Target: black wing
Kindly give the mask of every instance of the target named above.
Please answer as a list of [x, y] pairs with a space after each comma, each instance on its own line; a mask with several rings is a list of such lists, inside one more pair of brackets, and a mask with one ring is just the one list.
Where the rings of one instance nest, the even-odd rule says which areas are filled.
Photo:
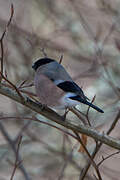
[[63, 90], [63, 91], [67, 92], [71, 92], [77, 94], [72, 96], [73, 97], [69, 97], [70, 99], [78, 101], [89, 106], [93, 108], [97, 111], [103, 113], [104, 113], [104, 111], [100, 109], [100, 108], [89, 102], [86, 100], [88, 99], [84, 94], [81, 88], [75, 83], [71, 81], [65, 81], [63, 82], [58, 84], [57, 86]]
[[88, 99], [84, 94], [82, 90], [77, 84], [72, 81], [65, 81], [60, 83], [57, 85], [57, 86], [62, 89], [62, 90], [66, 92], [70, 92], [75, 93], [75, 94], [80, 96], [80, 97], [84, 99]]

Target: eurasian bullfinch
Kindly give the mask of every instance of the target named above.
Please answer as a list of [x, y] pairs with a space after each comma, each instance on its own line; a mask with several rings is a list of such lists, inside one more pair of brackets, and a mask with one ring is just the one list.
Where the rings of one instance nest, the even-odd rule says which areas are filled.
[[91, 107], [97, 111], [101, 113], [104, 113], [104, 111], [100, 109], [100, 108], [89, 102], [89, 99], [84, 95], [83, 91], [72, 79], [63, 66], [56, 61], [56, 60], [45, 57], [46, 58], [38, 59], [32, 66], [32, 67], [35, 71], [34, 86], [35, 84], [36, 93], [41, 103], [50, 107], [57, 109], [66, 109], [71, 107], [75, 107], [75, 106], [80, 104], [81, 103], [85, 104]]

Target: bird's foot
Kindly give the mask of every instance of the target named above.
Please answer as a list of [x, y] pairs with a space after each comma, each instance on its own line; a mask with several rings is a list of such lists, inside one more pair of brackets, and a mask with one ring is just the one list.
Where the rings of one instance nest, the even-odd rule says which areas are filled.
[[67, 113], [68, 115], [69, 109], [67, 108], [66, 107], [64, 115], [62, 117], [63, 121], [67, 120], [66, 119]]
[[47, 104], [41, 104], [40, 102], [36, 100], [35, 103], [39, 105], [42, 111], [43, 110], [47, 107]]

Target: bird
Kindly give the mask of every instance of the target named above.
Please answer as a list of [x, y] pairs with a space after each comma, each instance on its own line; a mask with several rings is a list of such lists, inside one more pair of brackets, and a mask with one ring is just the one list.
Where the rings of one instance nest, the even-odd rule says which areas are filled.
[[74, 82], [72, 78], [61, 64], [52, 58], [44, 57], [45, 58], [40, 58], [35, 61], [32, 66], [33, 69], [35, 70], [34, 83], [35, 88], [37, 97], [39, 98], [40, 103], [41, 103], [55, 109], [67, 109], [77, 106], [75, 105], [80, 105], [81, 103], [89, 106], [97, 111], [101, 113], [104, 113], [104, 111], [89, 101], [89, 100], [85, 95], [82, 89]]

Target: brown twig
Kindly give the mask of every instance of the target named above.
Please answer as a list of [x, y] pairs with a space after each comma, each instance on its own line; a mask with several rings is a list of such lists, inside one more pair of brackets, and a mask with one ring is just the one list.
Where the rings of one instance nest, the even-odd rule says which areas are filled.
[[76, 108], [70, 108], [69, 110], [73, 113], [81, 120], [83, 124], [87, 125], [85, 118], [82, 117], [83, 113], [81, 116], [79, 109], [78, 111]]
[[[117, 20], [116, 21], [116, 22], [113, 23], [110, 28], [107, 34], [102, 43], [102, 47], [101, 49], [97, 47], [95, 50], [97, 57], [98, 58], [100, 59], [101, 63], [102, 64], [105, 71], [109, 78], [110, 79], [108, 71], [103, 62], [103, 57], [102, 55], [104, 47], [113, 31], [114, 30]], [[115, 119], [107, 132], [107, 135], [111, 134], [110, 133], [114, 128], [120, 116], [120, 111], [119, 111], [116, 117], [116, 119]], [[85, 177], [89, 168], [90, 168], [91, 163], [90, 160], [84, 169], [80, 177], [80, 180], [83, 180]], [[96, 147], [94, 150], [92, 155], [93, 159], [94, 159], [94, 158], [100, 149], [102, 145], [101, 141], [100, 144], [99, 142], [98, 144], [96, 140]], [[119, 93], [118, 93], [116, 88], [112, 81], [111, 80], [111, 84], [113, 89], [117, 95], [119, 97], [120, 97]], [[97, 48], [97, 52], [96, 50]]]
[[40, 51], [43, 53], [44, 57], [47, 57], [47, 53], [45, 52], [45, 48], [41, 48]]
[[60, 56], [59, 64], [61, 64], [63, 59], [63, 55]]
[[102, 180], [102, 178], [98, 168], [92, 157], [88, 151], [86, 147], [82, 141], [78, 133], [74, 131], [74, 132], [76, 135], [78, 140], [82, 146], [83, 146], [84, 150], [88, 156], [90, 161], [91, 161], [91, 163], [95, 169], [98, 176], [99, 180]]
[[[60, 151], [62, 150], [57, 150], [53, 148], [50, 144], [51, 143], [48, 144], [41, 139], [39, 138], [41, 137], [36, 135], [38, 134], [31, 132], [31, 129], [26, 129], [28, 130], [24, 133], [28, 134], [26, 135], [29, 136], [32, 141], [36, 142], [36, 141], [40, 143], [42, 143], [43, 147], [44, 145], [46, 149], [50, 152], [54, 154], [55, 157], [55, 154], [58, 158], [58, 156], [62, 156], [65, 160], [67, 155], [67, 154], [63, 152]], [[71, 164], [79, 171], [81, 170], [81, 166], [77, 164], [77, 162], [73, 159], [68, 159]]]
[[29, 80], [27, 79], [23, 81], [19, 84], [18, 89], [23, 88], [25, 87], [23, 85]]
[[91, 28], [88, 24], [80, 11], [79, 7], [73, 0], [69, 0], [69, 1], [77, 14], [79, 16], [81, 23], [87, 34], [90, 39], [96, 43], [96, 39], [94, 34]]
[[118, 20], [119, 16], [118, 16], [116, 20], [115, 19], [115, 23], [114, 21], [109, 29], [107, 34], [103, 40], [102, 45], [102, 51], [104, 47], [107, 42], [112, 34], [114, 30]]
[[[34, 93], [27, 90], [23, 90], [23, 88], [30, 87], [33, 85], [31, 83], [30, 85], [26, 85], [22, 87], [21, 88], [17, 87], [19, 91], [28, 95], [34, 99], [34, 100], [36, 99], [31, 96], [36, 96], [34, 97], [38, 96]], [[10, 89], [14, 89], [13, 86], [10, 85], [4, 82], [1, 82], [1, 85], [7, 87], [12, 88]]]
[[[90, 107], [89, 105], [86, 113], [86, 118], [88, 122], [89, 126], [91, 126], [91, 124], [89, 118], [89, 113]], [[92, 100], [91, 103], [93, 103], [96, 97], [96, 95], [95, 95]]]
[[119, 99], [120, 97], [120, 95], [114, 83], [115, 82], [111, 80], [111, 77], [107, 68], [104, 63], [104, 59], [103, 54], [104, 47], [108, 41], [114, 30], [117, 23], [119, 19], [119, 15], [114, 22], [112, 24], [108, 31], [108, 32], [102, 42], [102, 45], [100, 49], [96, 44], [97, 48], [95, 50], [97, 59], [98, 59], [102, 66], [104, 70], [104, 71], [106, 74], [108, 78], [106, 79], [107, 81], [110, 85], [115, 93], [118, 97]]
[[[120, 111], [118, 111], [117, 115], [113, 122], [108, 130], [106, 134], [109, 135], [115, 127], [120, 117]], [[85, 176], [86, 176], [91, 164], [91, 161], [89, 161], [83, 171], [80, 177], [80, 180], [84, 180]], [[92, 158], [93, 160], [100, 149], [102, 145], [102, 142], [98, 143], [96, 140], [96, 146], [92, 154]]]
[[[11, 5], [11, 12], [10, 17], [4, 31], [0, 39], [1, 53], [1, 59], [0, 57], [1, 61], [1, 72], [3, 75], [3, 66], [4, 54], [3, 41], [4, 38], [6, 34], [8, 28], [11, 23], [13, 17], [14, 11], [14, 7], [12, 3]], [[2, 75], [0, 78], [0, 83], [2, 79]]]
[[1, 77], [7, 82], [15, 89], [17, 93], [20, 97], [23, 102], [24, 102], [24, 98], [17, 87], [10, 81], [0, 72]]
[[71, 151], [67, 156], [66, 158], [65, 156], [65, 159], [64, 164], [60, 173], [60, 175], [59, 175], [57, 180], [62, 180], [64, 176], [64, 172], [69, 162], [72, 160], [73, 156], [73, 151], [75, 147], [76, 146], [74, 146]]
[[[44, 124], [54, 128], [68, 135], [77, 140], [76, 136], [75, 136], [72, 134], [54, 125], [44, 121], [42, 121], [38, 119], [34, 116], [32, 118], [28, 117], [16, 117], [18, 116], [14, 117], [15, 116], [11, 117], [0, 117], [0, 122], [1, 120], [14, 119], [22, 119], [31, 120]], [[27, 123], [25, 127], [28, 125]], [[23, 129], [22, 131], [24, 131]]]
[[19, 157], [20, 145], [22, 140], [22, 136], [20, 136], [18, 142], [16, 153], [16, 158], [13, 171], [11, 176], [10, 180], [13, 180], [17, 167], [21, 164], [22, 161], [19, 161]]
[[21, 89], [30, 87], [34, 86], [34, 83], [29, 83], [31, 84], [27, 84], [23, 86], [23, 85], [18, 87], [18, 89]]
[[62, 132], [74, 138], [75, 140], [76, 138], [77, 137], [67, 131], [64, 130], [54, 125], [47, 122], [42, 121], [38, 119], [34, 116], [33, 119], [34, 120], [43, 124], [45, 124], [54, 128], [61, 131]]
[[[16, 157], [16, 151], [17, 153], [16, 148], [16, 147], [13, 141], [10, 137], [6, 130], [1, 122], [0, 123], [0, 130], [3, 135], [8, 143], [12, 149]], [[24, 176], [25, 180], [30, 180], [30, 179], [26, 171], [26, 170], [22, 164], [19, 164], [18, 166]], [[19, 154], [18, 155], [19, 162], [21, 162], [21, 158]]]
[[4, 31], [0, 39], [1, 51], [1, 65], [0, 80], [1, 83], [2, 78], [6, 81], [12, 86], [13, 86], [13, 87], [21, 98], [23, 101], [24, 99], [22, 95], [14, 84], [7, 79], [3, 74], [3, 65], [4, 53], [3, 40], [6, 34], [8, 28], [11, 23], [13, 17], [14, 11], [14, 7], [12, 3], [11, 6], [11, 12], [10, 17]]
[[[80, 112], [79, 114], [77, 110], [76, 112], [77, 109], [76, 108], [72, 109], [69, 110], [74, 113], [86, 126], [88, 124], [90, 127], [91, 125], [90, 121], [89, 118], [88, 114], [89, 116], [90, 105], [87, 110], [87, 113], [86, 114], [82, 114], [86, 117], [88, 123], [87, 124], [85, 118], [83, 118], [80, 114]], [[84, 141], [84, 145], [88, 144], [87, 143], [87, 136], [83, 134], [82, 135], [82, 140]], [[84, 152], [84, 149], [81, 145], [78, 151], [79, 152]], [[94, 101], [96, 96], [94, 96], [91, 102], [92, 104]]]
[[[76, 109], [76, 108], [70, 108], [70, 111], [73, 112], [83, 122], [83, 124], [88, 125], [88, 123], [86, 122], [86, 119], [82, 117], [82, 115], [85, 116], [84, 114], [82, 114], [81, 112]], [[87, 136], [83, 134], [81, 135], [82, 140], [84, 142], [84, 145], [87, 145]], [[80, 145], [80, 147], [79, 149], [78, 152], [84, 152], [84, 149], [83, 146]], [[81, 115], [82, 114], [82, 115]]]
[[[22, 137], [23, 132], [26, 131], [31, 122], [32, 121], [28, 121], [27, 123], [23, 125], [23, 126], [20, 130], [20, 131], [17, 136], [14, 140], [15, 145], [18, 141], [20, 137], [21, 135]], [[18, 119], [17, 117], [16, 119]], [[20, 118], [19, 117], [19, 119], [20, 119]]]
[[105, 157], [102, 156], [102, 160], [96, 165], [99, 166], [106, 160], [115, 155], [120, 153], [120, 151], [116, 151], [118, 152], [115, 152]]

